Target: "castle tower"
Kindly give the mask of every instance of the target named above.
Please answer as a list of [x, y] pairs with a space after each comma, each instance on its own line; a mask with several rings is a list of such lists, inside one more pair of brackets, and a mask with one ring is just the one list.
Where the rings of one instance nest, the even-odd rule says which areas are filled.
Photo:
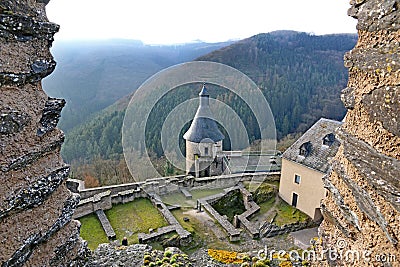
[[222, 151], [222, 140], [224, 139], [224, 135], [220, 131], [212, 115], [209, 104], [209, 95], [205, 83], [199, 95], [199, 106], [190, 127], [183, 137], [186, 141], [186, 173], [194, 175], [196, 177], [210, 176], [213, 174], [217, 174], [218, 164], [215, 160], [217, 155], [217, 152]]

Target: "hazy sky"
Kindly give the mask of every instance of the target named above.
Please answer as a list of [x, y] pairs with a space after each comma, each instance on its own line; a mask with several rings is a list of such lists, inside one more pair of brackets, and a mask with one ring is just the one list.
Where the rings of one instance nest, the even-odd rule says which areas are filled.
[[284, 1], [268, 0], [249, 0], [245, 1], [225, 0], [203, 0], [197, 1], [187, 0], [51, 0], [47, 7], [47, 13], [50, 20], [61, 25], [60, 32], [55, 35], [56, 39], [106, 39], [113, 38], [136, 39], [153, 44], [167, 43], [166, 44], [187, 42], [197, 40], [212, 42], [246, 38], [256, 34], [278, 30], [292, 30], [310, 32], [317, 34], [336, 33], [355, 33], [356, 20], [347, 16], [347, 10], [349, 6], [349, 0], [288, 0]]

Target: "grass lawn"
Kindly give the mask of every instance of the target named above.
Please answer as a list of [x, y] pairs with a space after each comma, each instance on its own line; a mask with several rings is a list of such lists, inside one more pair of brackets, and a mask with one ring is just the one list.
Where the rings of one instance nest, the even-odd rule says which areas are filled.
[[264, 214], [270, 210], [273, 206], [275, 201], [275, 198], [270, 198], [270, 199], [266, 201], [259, 204], [258, 204], [260, 207], [260, 212], [258, 213]]
[[117, 239], [121, 240], [125, 235], [128, 239], [128, 244], [138, 243], [137, 234], [141, 232], [147, 233], [150, 228], [156, 229], [168, 225], [164, 218], [148, 199], [140, 198], [128, 203], [115, 205], [112, 209], [105, 211], [105, 213], [111, 224], [116, 234]]
[[194, 190], [191, 190], [190, 192], [192, 195], [194, 200], [195, 198], [196, 200], [202, 198], [216, 194], [223, 192], [223, 189], [219, 188], [215, 188], [215, 189]]
[[277, 202], [275, 205], [275, 197], [266, 201], [259, 203], [260, 208], [260, 212], [250, 219], [250, 221], [270, 221], [275, 216], [273, 223], [279, 226], [281, 226], [285, 224], [289, 224], [297, 222], [304, 222], [308, 219], [310, 219], [306, 214], [288, 204], [279, 197]]
[[[190, 215], [184, 214], [185, 210], [189, 210], [187, 209], [177, 209], [170, 211], [179, 222], [182, 226], [183, 228], [192, 233], [196, 233], [194, 232], [200, 230], [200, 226], [201, 226], [200, 222]], [[188, 217], [190, 221], [186, 222], [183, 219], [184, 217]]]
[[80, 233], [81, 237], [87, 241], [89, 249], [93, 250], [96, 249], [99, 244], [104, 243], [108, 243], [108, 239], [102, 227], [100, 222], [97, 217], [96, 214], [90, 214], [79, 219], [82, 225], [80, 231]]
[[[194, 217], [183, 213], [186, 211], [191, 209], [187, 209], [181, 208], [182, 209], [177, 209], [171, 211], [174, 216], [182, 226], [185, 230], [189, 231], [192, 235], [192, 242], [186, 247], [184, 247], [180, 248], [186, 253], [190, 254], [195, 251], [203, 245], [204, 235], [204, 226]], [[189, 222], [186, 222], [182, 219], [185, 217], [189, 218]]]
[[165, 204], [175, 205], [179, 205], [183, 207], [195, 207], [197, 199], [212, 195], [223, 192], [223, 189], [199, 189], [195, 190], [191, 190], [190, 192], [192, 195], [192, 199], [186, 199], [184, 195], [180, 192], [173, 193], [161, 196], [162, 199]]
[[[279, 190], [279, 186], [280, 182], [278, 181], [268, 181], [266, 180], [260, 184], [256, 182], [252, 183], [250, 181], [244, 181], [243, 184], [246, 189], [251, 192], [254, 192], [258, 187], [258, 186], [267, 184], [268, 185], [276, 186]], [[252, 184], [252, 187], [253, 188], [250, 188], [250, 184]], [[254, 185], [256, 188], [253, 187]]]
[[306, 221], [309, 217], [305, 214], [304, 213], [288, 204], [281, 199], [280, 200], [280, 201], [276, 207], [277, 213], [277, 215], [275, 219], [275, 223], [279, 226], [286, 224], [294, 223], [298, 221], [298, 222], [302, 222]]
[[184, 195], [180, 192], [175, 192], [177, 193], [166, 194], [168, 195], [162, 195], [161, 198], [164, 203], [168, 205], [180, 205], [184, 207], [191, 207], [195, 206], [196, 203], [195, 200], [187, 200]]
[[[194, 252], [201, 247], [209, 247], [221, 249], [228, 249], [229, 247], [222, 241], [217, 238], [212, 231], [208, 228], [199, 220], [195, 217], [188, 214], [187, 215], [186, 211], [192, 210], [187, 208], [185, 209], [181, 209], [173, 210], [172, 213], [182, 226], [183, 228], [192, 233], [193, 240], [189, 246], [180, 248], [186, 253], [190, 254]], [[189, 218], [189, 222], [186, 222], [182, 219], [185, 217]], [[218, 224], [216, 227], [220, 227]]]

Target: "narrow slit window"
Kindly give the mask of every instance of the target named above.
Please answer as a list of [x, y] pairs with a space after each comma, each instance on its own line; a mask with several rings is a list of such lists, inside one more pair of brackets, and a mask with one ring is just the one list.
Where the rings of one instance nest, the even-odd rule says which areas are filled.
[[300, 176], [300, 175], [295, 174], [294, 181], [296, 184], [300, 184], [301, 177]]

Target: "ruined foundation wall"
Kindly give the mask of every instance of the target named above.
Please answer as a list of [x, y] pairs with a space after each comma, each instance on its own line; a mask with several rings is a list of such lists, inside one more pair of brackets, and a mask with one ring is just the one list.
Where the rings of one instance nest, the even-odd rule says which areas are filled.
[[360, 258], [354, 262], [344, 257], [330, 258], [324, 263], [333, 266], [400, 266], [400, 131], [399, 126], [400, 102], [400, 0], [352, 0], [349, 15], [359, 20], [357, 26], [359, 37], [356, 47], [345, 55], [345, 65], [349, 70], [348, 87], [342, 91], [342, 99], [348, 111], [343, 126], [339, 129], [337, 134], [342, 144], [332, 164], [332, 172], [324, 181], [326, 187], [329, 191], [329, 195], [322, 203], [324, 220], [319, 229], [325, 249], [334, 249], [345, 254], [349, 250], [360, 252]]
[[0, 184], [0, 263], [1, 267], [10, 266], [79, 266], [83, 264], [79, 258], [86, 253], [85, 245], [79, 237], [79, 222], [71, 220], [75, 208], [79, 200], [79, 196], [70, 192], [65, 185], [70, 166], [65, 165], [60, 156], [60, 147], [64, 140], [64, 134], [56, 128], [61, 110], [66, 102], [62, 99], [49, 98], [42, 89], [41, 80], [53, 71], [56, 64], [49, 50], [59, 26], [47, 20], [45, 10], [46, 0], [1, 0], [0, 5]]

